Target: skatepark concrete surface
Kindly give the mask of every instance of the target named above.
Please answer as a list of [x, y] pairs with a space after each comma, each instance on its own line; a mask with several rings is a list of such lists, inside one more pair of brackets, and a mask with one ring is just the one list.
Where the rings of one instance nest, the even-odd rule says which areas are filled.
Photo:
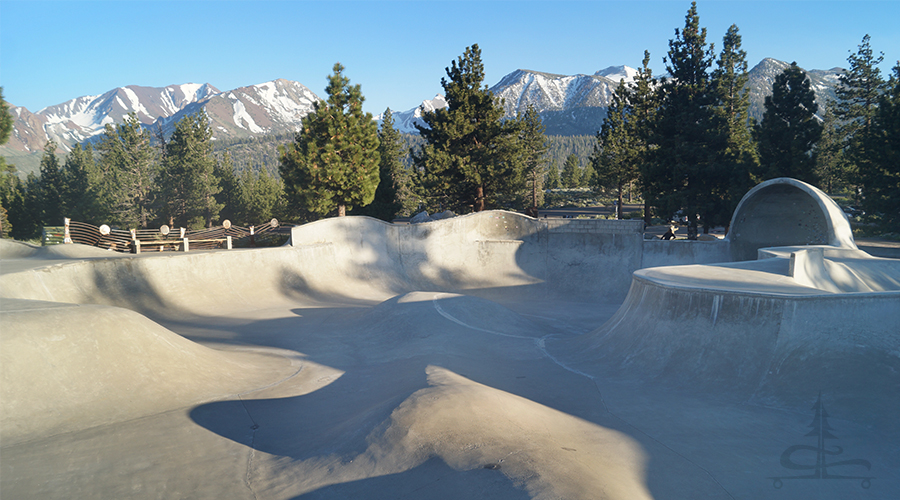
[[[787, 229], [764, 232], [745, 224], [743, 235], [716, 241], [644, 241], [641, 222], [535, 218], [495, 211], [412, 225], [393, 225], [362, 217], [328, 219], [293, 228], [290, 245], [279, 248], [126, 255], [73, 244], [39, 248], [0, 239], [0, 498], [104, 498], [717, 499], [894, 499], [900, 488], [900, 260], [873, 257], [856, 248], [848, 227], [821, 241], [795, 241]], [[816, 207], [794, 191], [816, 194], [794, 180], [763, 191], [766, 204], [749, 202], [734, 214], [750, 220], [781, 201]], [[735, 247], [758, 257], [734, 261]]]

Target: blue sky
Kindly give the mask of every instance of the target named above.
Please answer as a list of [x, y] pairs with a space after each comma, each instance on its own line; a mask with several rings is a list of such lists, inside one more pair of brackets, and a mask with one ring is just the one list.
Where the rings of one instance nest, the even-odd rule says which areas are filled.
[[[119, 86], [136, 85], [157, 87], [183, 83], [210, 83], [222, 91], [281, 78], [299, 81], [324, 98], [326, 79], [336, 61], [341, 61], [351, 82], [361, 84], [367, 111], [378, 114], [388, 107], [400, 112], [411, 108], [440, 92], [444, 69], [472, 43], [481, 46], [488, 86], [518, 68], [563, 74], [589, 74], [614, 65], [639, 66], [645, 49], [651, 52], [651, 66], [658, 75], [675, 28], [682, 27], [690, 1], [415, 1], [411, 2], [357, 1], [53, 1], [0, 0], [0, 81], [7, 102], [34, 111], [84, 95], [97, 95]], [[738, 24], [751, 67], [766, 57], [796, 62], [807, 70], [843, 66], [868, 32], [874, 50], [886, 53], [882, 71], [887, 76], [900, 55], [900, 1], [747, 1], [699, 0], [700, 24], [708, 29], [707, 41], [719, 45], [729, 25]]]

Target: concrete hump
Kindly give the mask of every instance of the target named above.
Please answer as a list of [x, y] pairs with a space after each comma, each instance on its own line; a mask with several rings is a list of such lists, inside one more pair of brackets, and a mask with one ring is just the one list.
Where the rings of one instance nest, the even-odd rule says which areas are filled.
[[0, 373], [0, 438], [5, 446], [39, 437], [74, 431], [154, 414], [248, 391], [290, 376], [298, 369], [286, 357], [246, 352], [218, 351], [198, 345], [132, 311], [107, 306], [78, 306], [32, 302], [32, 307], [3, 311], [0, 315]]

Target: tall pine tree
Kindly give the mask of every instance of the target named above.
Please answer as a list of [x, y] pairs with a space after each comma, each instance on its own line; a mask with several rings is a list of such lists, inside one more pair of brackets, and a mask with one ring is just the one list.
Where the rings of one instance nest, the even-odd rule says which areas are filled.
[[380, 159], [379, 166], [379, 183], [372, 203], [353, 212], [355, 214], [366, 215], [390, 222], [405, 207], [400, 198], [408, 199], [411, 195], [409, 183], [409, 176], [401, 160], [407, 153], [399, 134], [395, 128], [392, 113], [389, 107], [383, 115], [382, 124], [378, 134]]
[[765, 180], [780, 177], [789, 177], [813, 184], [817, 184], [813, 148], [822, 135], [822, 127], [815, 115], [818, 109], [814, 93], [810, 87], [810, 81], [805, 72], [794, 63], [776, 77], [773, 87], [773, 94], [765, 98], [765, 111], [762, 122], [754, 128], [754, 135], [758, 144], [760, 163], [758, 178]]
[[597, 144], [590, 160], [595, 173], [592, 182], [596, 188], [613, 189], [617, 196], [616, 219], [622, 219], [623, 194], [625, 187], [639, 177], [639, 167], [643, 150], [635, 125], [635, 115], [631, 100], [632, 89], [623, 79], [614, 92], [607, 114], [597, 135]]
[[703, 220], [705, 230], [709, 229], [710, 223], [720, 218], [716, 213], [718, 204], [710, 205], [710, 200], [727, 187], [722, 187], [723, 176], [719, 175], [719, 154], [723, 147], [723, 133], [713, 106], [718, 102], [710, 84], [709, 70], [713, 63], [713, 49], [706, 44], [706, 28], [700, 28], [696, 2], [692, 2], [682, 30], [675, 29], [675, 38], [669, 41], [669, 50], [665, 63], [671, 77], [662, 80], [661, 95], [653, 141], [656, 146], [652, 162], [647, 174], [652, 178], [648, 194], [652, 204], [662, 210], [663, 214], [670, 214], [680, 209], [687, 215], [689, 224], [688, 237], [695, 238], [699, 221]]
[[659, 100], [656, 83], [652, 75], [652, 70], [649, 66], [650, 58], [650, 52], [645, 49], [641, 67], [634, 77], [633, 91], [630, 96], [633, 113], [633, 119], [634, 132], [641, 145], [641, 153], [638, 159], [639, 184], [644, 201], [644, 221], [647, 226], [651, 225], [650, 193], [655, 191], [651, 175], [654, 145], [654, 130]]
[[546, 134], [540, 115], [530, 104], [523, 115], [517, 117], [520, 122], [520, 140], [525, 166], [527, 196], [529, 200], [528, 206], [532, 209], [533, 215], [537, 215], [536, 209], [543, 204], [544, 178], [547, 170], [546, 153], [548, 149]]
[[746, 51], [741, 48], [741, 37], [737, 25], [731, 25], [723, 38], [723, 47], [718, 59], [716, 69], [712, 72], [711, 83], [717, 102], [714, 110], [718, 117], [718, 124], [723, 127], [724, 143], [718, 159], [718, 165], [713, 173], [716, 179], [711, 187], [705, 212], [708, 220], [704, 222], [704, 226], [729, 224], [731, 215], [742, 197], [752, 186], [751, 173], [756, 167], [758, 161], [750, 127], [749, 106], [749, 93], [745, 87], [749, 78], [747, 71]]
[[135, 113], [130, 113], [120, 125], [106, 124], [105, 132], [96, 148], [100, 155], [99, 163], [100, 177], [98, 204], [108, 223], [126, 228], [142, 227], [146, 229], [153, 215], [153, 184], [158, 171], [157, 154], [150, 142], [151, 134], [143, 129]]
[[580, 186], [582, 176], [579, 157], [573, 153], [567, 157], [560, 175], [560, 182], [563, 188], [576, 188]]
[[89, 143], [83, 147], [76, 143], [66, 158], [62, 171], [64, 189], [63, 194], [66, 216], [74, 220], [85, 222], [96, 222], [99, 226], [96, 202], [97, 196], [96, 187], [99, 181], [93, 153], [93, 149]]
[[336, 211], [338, 216], [345, 216], [348, 207], [369, 205], [373, 200], [379, 180], [379, 142], [376, 125], [370, 113], [363, 113], [362, 106], [364, 99], [359, 85], [350, 85], [350, 80], [343, 75], [344, 67], [336, 62], [326, 90], [328, 100], [316, 102], [313, 112], [303, 118], [302, 129], [295, 137], [294, 142], [281, 149], [281, 163], [280, 170], [289, 202], [297, 208], [322, 215]]
[[223, 205], [216, 200], [216, 196], [221, 190], [218, 177], [215, 175], [216, 161], [212, 155], [211, 139], [212, 135], [205, 112], [201, 111], [184, 117], [176, 124], [174, 132], [165, 145], [165, 155], [162, 162], [162, 167], [156, 179], [156, 198], [159, 208], [159, 214], [167, 224], [174, 226], [197, 228], [210, 227], [218, 217]]
[[840, 123], [839, 131], [845, 145], [843, 170], [858, 183], [864, 184], [867, 176], [865, 172], [870, 156], [866, 149], [866, 136], [869, 132], [886, 84], [878, 67], [883, 61], [883, 53], [876, 58], [870, 45], [870, 36], [866, 33], [856, 53], [848, 57], [849, 68], [839, 75], [839, 84], [835, 89], [836, 100], [832, 111]]
[[64, 212], [63, 196], [64, 192], [63, 179], [58, 157], [56, 155], [57, 144], [52, 141], [48, 141], [45, 146], [40, 165], [40, 177], [39, 181], [41, 205], [41, 220], [43, 225], [52, 226], [59, 226], [63, 224]]
[[432, 209], [449, 208], [458, 211], [478, 211], [499, 206], [519, 195], [524, 187], [524, 167], [518, 142], [519, 122], [515, 120], [503, 120], [504, 110], [487, 86], [483, 86], [484, 70], [479, 47], [475, 44], [467, 48], [464, 53], [446, 69], [447, 76], [440, 81], [449, 107], [422, 113], [422, 119], [426, 125], [416, 127], [426, 142], [419, 153], [414, 155], [414, 161], [419, 172], [419, 185], [423, 195], [429, 200]]
[[878, 110], [874, 117], [866, 139], [871, 158], [862, 173], [865, 186], [864, 206], [870, 213], [879, 217], [885, 230], [896, 232], [900, 222], [900, 61], [893, 68], [891, 77], [887, 85], [888, 90], [881, 98]]

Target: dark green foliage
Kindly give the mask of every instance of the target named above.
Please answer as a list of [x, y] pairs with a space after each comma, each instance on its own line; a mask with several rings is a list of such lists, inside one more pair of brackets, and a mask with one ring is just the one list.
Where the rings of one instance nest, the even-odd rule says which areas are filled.
[[815, 174], [821, 188], [827, 193], [834, 193], [845, 189], [855, 183], [857, 179], [851, 177], [847, 168], [847, 163], [844, 159], [844, 146], [843, 137], [840, 131], [839, 124], [832, 110], [833, 106], [828, 106], [823, 114], [823, 132], [815, 147], [814, 154], [816, 163]]
[[110, 124], [106, 125], [105, 133], [96, 148], [100, 155], [99, 172], [98, 204], [109, 224], [127, 228], [141, 227], [146, 229], [152, 216], [152, 197], [153, 185], [158, 169], [156, 158], [157, 153], [150, 143], [150, 134], [144, 131], [136, 115], [132, 113], [125, 118], [125, 122], [114, 127]]
[[532, 106], [528, 106], [524, 115], [516, 118], [521, 122], [519, 142], [524, 157], [527, 195], [529, 207], [540, 207], [543, 203], [543, 185], [547, 169], [546, 154], [548, 147], [543, 125], [540, 116]]
[[7, 220], [3, 224], [2, 231], [3, 237], [22, 237], [15, 232], [26, 217], [24, 203], [24, 187], [18, 176], [15, 166], [4, 164], [0, 166], [0, 207], [5, 208]]
[[217, 203], [221, 204], [222, 208], [219, 213], [221, 220], [228, 220], [233, 223], [243, 223], [241, 219], [241, 186], [239, 178], [236, 174], [230, 153], [226, 150], [222, 154], [217, 156], [214, 169], [214, 174], [219, 180], [219, 185], [221, 189], [216, 196]]
[[77, 143], [67, 156], [62, 169], [63, 188], [64, 215], [70, 219], [85, 222], [97, 222], [99, 216], [96, 205], [97, 194], [95, 187], [98, 183], [98, 175], [92, 148], [89, 143], [84, 148]]
[[344, 67], [338, 63], [334, 66], [326, 91], [329, 100], [316, 102], [314, 111], [303, 118], [303, 130], [281, 152], [280, 173], [285, 185], [286, 193], [292, 209], [306, 210], [323, 216], [336, 210], [339, 216], [345, 215], [348, 207], [369, 205], [374, 198], [379, 179], [379, 159], [377, 126], [370, 113], [363, 113], [362, 106], [364, 99], [359, 85], [350, 86], [348, 78], [343, 76]]
[[556, 189], [561, 187], [561, 182], [559, 169], [556, 162], [551, 162], [548, 167], [548, 171], [545, 184], [548, 189]]
[[713, 222], [725, 218], [719, 213], [722, 209], [721, 199], [727, 190], [726, 177], [720, 170], [719, 156], [724, 147], [723, 128], [715, 111], [717, 100], [711, 86], [708, 71], [713, 63], [713, 51], [706, 43], [706, 28], [700, 29], [695, 1], [686, 16], [684, 29], [675, 31], [675, 39], [670, 40], [666, 66], [671, 78], [663, 79], [653, 142], [656, 146], [652, 161], [645, 170], [648, 181], [645, 188], [648, 201], [666, 216], [680, 209], [688, 216], [690, 225], [695, 232], [700, 217], [707, 231]]
[[883, 53], [876, 58], [870, 46], [870, 38], [867, 33], [863, 38], [855, 54], [851, 53], [848, 58], [849, 68], [839, 76], [840, 85], [835, 89], [836, 99], [833, 111], [839, 123], [838, 132], [843, 143], [842, 166], [843, 173], [861, 188], [857, 193], [880, 188], [870, 184], [881, 176], [877, 173], [881, 167], [873, 163], [876, 153], [868, 150], [871, 143], [870, 139], [880, 133], [873, 126], [882, 96], [888, 89], [878, 66], [883, 60]]
[[267, 169], [260, 169], [257, 175], [249, 170], [244, 170], [240, 178], [240, 190], [241, 196], [240, 201], [241, 213], [238, 219], [243, 225], [257, 225], [268, 221], [272, 218], [282, 217], [285, 207], [284, 187], [282, 181], [269, 173]]
[[896, 232], [900, 222], [900, 61], [894, 66], [892, 75], [887, 85], [888, 90], [880, 99], [878, 109], [872, 120], [865, 142], [871, 159], [861, 167], [860, 174], [864, 187], [864, 206], [869, 214], [880, 218], [881, 225], [889, 231]]
[[484, 70], [478, 45], [473, 45], [446, 69], [447, 77], [441, 81], [448, 108], [423, 113], [422, 118], [428, 127], [417, 127], [426, 143], [414, 157], [421, 192], [431, 210], [450, 209], [458, 212], [477, 211], [502, 206], [521, 194], [524, 187], [524, 167], [518, 142], [519, 124], [517, 120], [503, 121], [504, 108], [495, 101], [493, 93], [483, 86]]
[[[649, 111], [646, 100], [650, 91], [649, 53], [645, 51], [643, 66], [635, 78], [636, 85], [627, 84], [623, 79], [615, 90], [607, 115], [597, 136], [597, 145], [590, 160], [593, 173], [591, 184], [597, 190], [611, 189], [615, 192], [617, 199], [617, 209], [616, 218], [621, 219], [623, 215], [623, 195], [626, 187], [640, 178], [641, 168], [646, 161], [649, 150], [645, 130]], [[641, 104], [640, 108], [636, 108], [635, 104]]]
[[63, 180], [58, 158], [56, 154], [57, 145], [52, 140], [46, 143], [41, 161], [39, 182], [41, 214], [40, 218], [43, 225], [54, 226], [59, 226], [63, 224], [64, 213], [63, 198], [64, 191]]
[[412, 193], [410, 175], [402, 160], [408, 153], [404, 145], [399, 132], [394, 129], [394, 123], [391, 111], [389, 107], [385, 112], [381, 128], [379, 132], [379, 151], [380, 155], [379, 170], [379, 182], [373, 202], [369, 205], [352, 211], [354, 215], [366, 215], [390, 222], [399, 214], [410, 215], [411, 210], [415, 208], [416, 202]]
[[863, 164], [869, 160], [864, 138], [869, 131], [874, 117], [877, 112], [879, 101], [885, 90], [885, 82], [878, 67], [883, 60], [883, 54], [875, 57], [870, 46], [870, 38], [868, 34], [863, 37], [856, 53], [848, 57], [849, 68], [839, 76], [839, 84], [835, 90], [836, 101], [832, 111], [840, 123], [839, 130], [846, 148], [843, 158], [847, 164], [842, 168], [853, 176], [858, 175], [860, 169], [866, 168]]
[[574, 154], [570, 154], [566, 159], [560, 175], [560, 182], [563, 188], [574, 188], [581, 187], [581, 182], [583, 177], [578, 156]]
[[594, 171], [594, 177], [591, 182], [596, 189], [611, 189], [615, 191], [618, 199], [616, 218], [621, 220], [622, 212], [622, 195], [625, 185], [636, 179], [638, 175], [639, 151], [631, 119], [634, 114], [628, 99], [629, 87], [623, 80], [615, 90], [605, 119], [600, 130], [597, 134], [597, 145], [590, 161]]
[[36, 238], [40, 236], [43, 224], [41, 215], [43, 210], [40, 179], [32, 173], [29, 173], [21, 191], [22, 195], [22, 207], [21, 212], [14, 220], [10, 212], [10, 218], [13, 219], [13, 227], [10, 233], [14, 239], [25, 240]]
[[731, 25], [723, 38], [723, 47], [717, 62], [717, 68], [712, 72], [711, 81], [712, 89], [717, 100], [714, 110], [718, 117], [718, 125], [723, 127], [724, 141], [724, 149], [720, 151], [719, 164], [715, 171], [716, 180], [712, 183], [717, 191], [710, 193], [709, 201], [712, 205], [707, 211], [709, 225], [729, 225], [730, 216], [745, 193], [752, 187], [751, 172], [757, 168], [758, 159], [751, 132], [749, 111], [750, 105], [749, 93], [745, 87], [749, 79], [747, 71], [746, 52], [741, 49], [741, 37], [737, 25]]
[[174, 132], [165, 145], [161, 168], [155, 180], [155, 197], [161, 221], [173, 227], [188, 227], [195, 229], [212, 226], [213, 221], [218, 219], [220, 211], [223, 205], [216, 200], [216, 196], [221, 190], [218, 178], [215, 174], [216, 162], [212, 154], [211, 139], [212, 135], [205, 112], [199, 112], [184, 117], [176, 124]]
[[815, 174], [815, 160], [812, 151], [822, 134], [822, 126], [814, 116], [818, 109], [809, 80], [804, 71], [793, 63], [776, 77], [773, 87], [773, 95], [766, 98], [765, 105], [766, 110], [762, 122], [754, 128], [754, 135], [758, 143], [760, 166], [757, 176], [761, 180], [782, 177], [790, 177], [817, 185]]
[[596, 144], [596, 135], [561, 136], [547, 135], [548, 150], [546, 154], [546, 159], [549, 165], [563, 165], [570, 154], [575, 154], [579, 159], [582, 164], [587, 164]]
[[8, 140], [12, 130], [14, 121], [12, 116], [9, 111], [8, 105], [3, 96], [3, 88], [0, 86], [0, 145], [5, 144]]

